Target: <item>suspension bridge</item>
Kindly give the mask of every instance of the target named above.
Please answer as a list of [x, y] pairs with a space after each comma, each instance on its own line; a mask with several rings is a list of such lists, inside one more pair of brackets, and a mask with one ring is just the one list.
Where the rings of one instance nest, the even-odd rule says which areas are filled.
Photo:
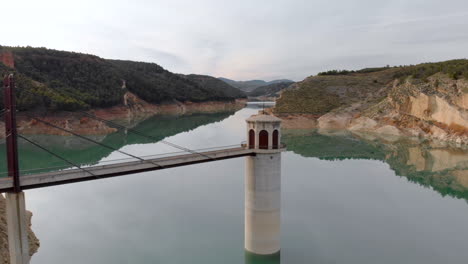
[[[202, 150], [194, 150], [164, 140], [160, 140], [151, 135], [96, 116], [86, 111], [79, 111], [75, 112], [117, 129], [165, 144], [180, 150], [178, 154], [168, 153], [142, 157], [121, 150], [47, 121], [29, 112], [20, 113], [30, 119], [79, 138], [129, 157], [129, 160], [110, 164], [84, 167], [80, 164], [77, 164], [26, 136], [18, 133], [16, 121], [17, 116], [15, 87], [15, 81], [13, 75], [9, 75], [4, 78], [4, 109], [0, 110], [0, 117], [4, 115], [5, 129], [5, 139], [7, 155], [7, 177], [0, 178], [0, 192], [6, 193], [7, 204], [8, 239], [11, 264], [28, 264], [30, 260], [26, 227], [26, 207], [24, 190], [134, 174], [202, 163], [242, 157], [246, 157], [245, 186], [245, 249], [250, 252], [263, 255], [275, 254], [279, 252], [280, 218], [281, 153], [286, 147], [280, 143], [280, 128], [281, 120], [273, 116], [263, 114], [255, 115], [247, 119], [247, 142], [225, 147], [218, 147]], [[69, 167], [65, 169], [22, 175], [19, 166], [18, 139], [24, 140], [38, 149], [67, 163]], [[42, 96], [25, 90], [21, 92], [31, 93], [35, 96]]]

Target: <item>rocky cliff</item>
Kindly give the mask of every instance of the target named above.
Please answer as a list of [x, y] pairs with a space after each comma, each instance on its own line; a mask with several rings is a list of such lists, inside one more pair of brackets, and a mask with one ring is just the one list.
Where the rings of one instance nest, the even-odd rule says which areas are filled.
[[[343, 74], [310, 77], [294, 85], [283, 92], [274, 111], [285, 120], [285, 126], [291, 128], [347, 129], [351, 131], [356, 131], [376, 133], [394, 136], [410, 136], [423, 137], [455, 142], [459, 144], [468, 144], [468, 81], [461, 70], [455, 75], [429, 64], [424, 66], [432, 70], [419, 75], [414, 74], [405, 67], [391, 68], [384, 68], [369, 72], [355, 72]], [[297, 122], [303, 119], [307, 122]], [[468, 63], [463, 61], [464, 65]]]
[[[0, 263], [5, 264], [10, 264], [9, 257], [8, 239], [7, 232], [6, 209], [6, 201], [3, 195], [0, 195]], [[32, 256], [37, 252], [40, 245], [38, 238], [35, 235], [31, 228], [31, 223], [32, 213], [28, 211], [28, 219], [29, 223], [28, 230], [29, 245], [30, 251], [30, 256]]]
[[0, 52], [0, 62], [2, 63], [8, 67], [14, 69], [15, 67], [14, 59], [13, 54], [11, 51], [3, 51], [5, 52]]

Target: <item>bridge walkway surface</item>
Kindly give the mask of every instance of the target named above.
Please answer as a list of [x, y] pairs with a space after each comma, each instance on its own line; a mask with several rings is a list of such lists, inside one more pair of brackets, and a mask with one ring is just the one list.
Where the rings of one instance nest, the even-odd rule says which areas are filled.
[[[247, 149], [239, 145], [239, 147], [229, 148], [211, 151], [201, 152], [164, 157], [135, 161], [123, 162], [112, 164], [72, 169], [42, 173], [30, 175], [24, 175], [20, 177], [20, 184], [22, 190], [31, 189], [64, 184], [93, 180], [113, 177], [176, 167], [208, 162], [228, 159], [247, 156], [254, 156], [256, 152], [252, 149]], [[0, 181], [0, 192], [10, 191], [14, 186], [11, 178], [2, 178]]]

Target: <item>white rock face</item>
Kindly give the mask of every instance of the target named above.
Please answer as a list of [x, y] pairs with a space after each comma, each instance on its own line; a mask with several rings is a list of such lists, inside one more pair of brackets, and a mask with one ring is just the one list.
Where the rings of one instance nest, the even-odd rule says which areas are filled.
[[461, 111], [457, 108], [451, 105], [446, 101], [441, 98], [436, 96], [435, 98], [436, 108], [434, 112], [431, 117], [435, 120], [439, 122], [443, 123], [447, 125], [452, 125], [454, 124], [468, 128], [468, 117], [466, 111]]
[[348, 129], [352, 131], [369, 131], [374, 130], [377, 125], [377, 122], [374, 120], [370, 118], [366, 117], [360, 117], [356, 119], [351, 121], [351, 122], [349, 125]]
[[[456, 125], [468, 128], [468, 114], [464, 110], [460, 109], [455, 106], [450, 104], [445, 100], [437, 96], [428, 96], [422, 93], [415, 97], [410, 97], [410, 102], [411, 106], [408, 114], [424, 120], [431, 120], [439, 122], [444, 124], [448, 126]], [[465, 97], [460, 97], [461, 102], [460, 103], [464, 104]]]
[[345, 129], [349, 124], [353, 116], [351, 113], [327, 113], [319, 118], [318, 121], [318, 128], [325, 129]]
[[[358, 95], [341, 93], [354, 86], [337, 77], [327, 77], [341, 84], [323, 83], [321, 78], [309, 78], [310, 83], [321, 84], [327, 92], [334, 93], [342, 98], [347, 99], [336, 108], [316, 119], [316, 115], [303, 118], [306, 119], [317, 120], [316, 128], [311, 121], [307, 128], [315, 128], [319, 130], [339, 130], [346, 129], [354, 133], [382, 134], [382, 138], [390, 140], [389, 136], [398, 137], [404, 136], [428, 138], [460, 144], [468, 144], [468, 79], [463, 78], [455, 80], [445, 74], [439, 73], [432, 76], [423, 82], [411, 77], [403, 81], [399, 80], [390, 81], [381, 89], [382, 93], [375, 97], [376, 89], [368, 90]], [[291, 129], [306, 123], [297, 117], [287, 121]], [[363, 92], [362, 88], [356, 88], [355, 92]]]
[[402, 134], [400, 130], [394, 126], [389, 125], [385, 125], [375, 130], [376, 133], [387, 135], [397, 136], [401, 136]]
[[461, 107], [468, 110], [468, 93], [465, 93], [460, 95], [455, 98], [455, 104], [456, 104]]
[[410, 105], [410, 109], [409, 113], [406, 113], [422, 119], [426, 120], [430, 118], [430, 108], [431, 110], [430, 98], [426, 95], [422, 93], [416, 97], [410, 96], [409, 99]]
[[447, 133], [443, 130], [437, 127], [433, 126], [432, 128], [431, 126], [431, 132], [433, 136], [434, 137], [440, 139], [445, 139], [447, 137]]

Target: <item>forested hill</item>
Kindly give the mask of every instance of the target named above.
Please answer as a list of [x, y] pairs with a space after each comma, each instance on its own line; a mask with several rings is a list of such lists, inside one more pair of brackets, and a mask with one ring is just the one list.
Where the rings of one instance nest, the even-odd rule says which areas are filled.
[[[152, 103], [161, 103], [177, 101], [190, 101], [194, 102], [213, 101], [228, 101], [245, 96], [243, 92], [229, 85], [217, 86], [209, 82], [202, 82], [172, 73], [154, 63], [114, 60], [108, 60], [92, 55], [41, 48], [21, 47], [0, 47], [0, 71], [3, 75], [8, 72], [14, 72], [17, 80], [18, 94], [18, 107], [24, 110], [42, 107], [57, 110], [72, 110], [96, 107], [108, 107], [121, 104], [124, 92], [129, 91]], [[3, 94], [0, 92], [0, 107], [3, 103]], [[43, 96], [33, 96], [38, 93]]]

